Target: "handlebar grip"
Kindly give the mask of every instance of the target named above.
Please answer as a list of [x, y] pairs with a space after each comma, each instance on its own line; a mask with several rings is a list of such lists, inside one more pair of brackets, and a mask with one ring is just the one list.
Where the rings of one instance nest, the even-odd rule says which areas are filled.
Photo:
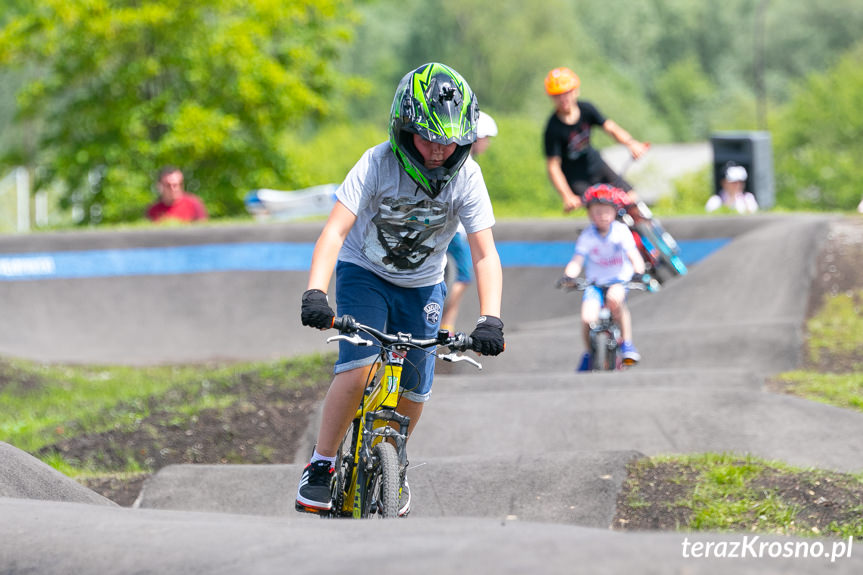
[[332, 327], [342, 332], [352, 333], [357, 331], [357, 322], [352, 316], [348, 315], [343, 316], [334, 318]]
[[445, 345], [453, 351], [465, 351], [473, 349], [473, 338], [470, 336], [461, 332], [456, 334], [455, 339], [450, 343]]

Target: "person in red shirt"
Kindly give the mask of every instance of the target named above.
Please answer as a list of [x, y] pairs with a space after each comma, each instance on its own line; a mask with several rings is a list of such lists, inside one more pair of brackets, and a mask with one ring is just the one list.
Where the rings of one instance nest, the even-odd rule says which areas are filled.
[[147, 217], [152, 221], [159, 221], [165, 219], [173, 219], [187, 222], [208, 219], [208, 213], [202, 201], [195, 195], [184, 191], [182, 171], [178, 168], [170, 166], [162, 169], [159, 173], [158, 184], [160, 199], [148, 208]]

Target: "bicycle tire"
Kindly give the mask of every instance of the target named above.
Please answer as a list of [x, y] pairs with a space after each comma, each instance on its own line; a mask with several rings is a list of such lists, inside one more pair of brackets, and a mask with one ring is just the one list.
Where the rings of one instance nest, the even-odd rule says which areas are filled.
[[374, 447], [373, 454], [374, 463], [368, 476], [365, 493], [363, 499], [361, 517], [398, 518], [400, 481], [398, 457], [395, 447], [391, 444], [383, 441]]
[[603, 331], [596, 334], [594, 341], [593, 360], [593, 371], [600, 371], [614, 370], [613, 360], [609, 356], [609, 345], [610, 337], [608, 333]]
[[332, 515], [338, 517], [344, 515], [343, 510], [346, 494], [346, 487], [353, 469], [353, 450], [356, 444], [354, 440], [355, 431], [358, 425], [358, 420], [354, 420], [349, 426], [339, 446], [337, 457], [335, 464], [335, 477], [332, 494], [333, 506]]
[[686, 275], [687, 269], [681, 258], [675, 253], [671, 249], [663, 239], [655, 233], [651, 226], [645, 223], [640, 223], [635, 226], [638, 231], [658, 252], [657, 257], [659, 262], [671, 270], [676, 275]]

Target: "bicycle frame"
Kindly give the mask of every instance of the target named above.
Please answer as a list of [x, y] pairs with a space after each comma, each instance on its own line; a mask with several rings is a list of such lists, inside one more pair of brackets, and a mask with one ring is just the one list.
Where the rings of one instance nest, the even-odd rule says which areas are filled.
[[[383, 439], [391, 439], [395, 446], [401, 475], [407, 467], [406, 441], [410, 418], [399, 414], [396, 410], [398, 402], [401, 377], [407, 346], [397, 346], [396, 349], [388, 350], [381, 348], [381, 359], [386, 358], [380, 378], [374, 374], [380, 369], [375, 365], [352, 424], [351, 463], [346, 483], [348, 490], [336, 496], [342, 498], [338, 514], [361, 518], [363, 508], [363, 490], [357, 489], [357, 485], [363, 485], [366, 473], [370, 470], [373, 457], [372, 448]], [[399, 426], [397, 430], [390, 425], [391, 421]]]
[[667, 270], [674, 275], [685, 275], [688, 271], [679, 254], [680, 250], [676, 241], [661, 225], [644, 202], [641, 201], [625, 205], [620, 210], [619, 219], [629, 227], [636, 238], [636, 242], [645, 261], [652, 269], [650, 270], [659, 281], [663, 281], [663, 274], [660, 270]]

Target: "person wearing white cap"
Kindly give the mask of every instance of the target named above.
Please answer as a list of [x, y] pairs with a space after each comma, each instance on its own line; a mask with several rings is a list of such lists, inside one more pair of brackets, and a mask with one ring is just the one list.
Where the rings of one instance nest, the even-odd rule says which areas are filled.
[[475, 157], [486, 151], [490, 143], [489, 138], [497, 136], [498, 130], [496, 123], [490, 115], [480, 110], [477, 125], [477, 139], [471, 149], [471, 155]]
[[745, 186], [748, 176], [746, 168], [729, 161], [724, 168], [720, 191], [709, 198], [705, 206], [706, 212], [712, 212], [723, 207], [741, 214], [754, 213], [758, 211], [758, 205], [755, 196], [750, 192], [745, 190]]
[[[441, 321], [441, 330], [456, 331], [455, 326], [462, 298], [472, 280], [472, 261], [465, 230], [460, 225], [458, 231], [451, 241], [447, 249], [450, 263], [455, 269], [455, 275], [447, 296]], [[491, 137], [497, 136], [498, 130], [496, 123], [490, 115], [480, 110], [477, 125], [477, 138], [471, 147], [470, 156], [474, 158], [488, 149]]]

